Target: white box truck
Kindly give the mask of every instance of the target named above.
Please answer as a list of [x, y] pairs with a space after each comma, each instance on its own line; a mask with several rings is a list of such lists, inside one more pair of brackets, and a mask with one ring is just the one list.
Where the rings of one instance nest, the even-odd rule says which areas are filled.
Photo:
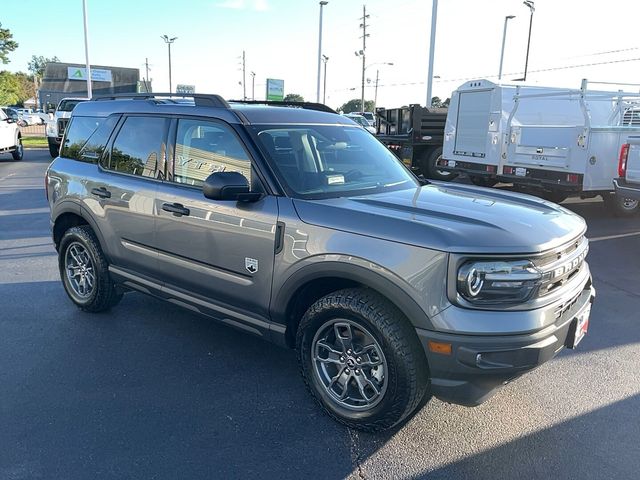
[[587, 197], [601, 196], [620, 213], [632, 213], [638, 211], [638, 202], [618, 201], [613, 192], [613, 179], [617, 177], [618, 153], [622, 140], [635, 133], [640, 134], [640, 118], [632, 113], [640, 110], [640, 94], [620, 91], [589, 90], [587, 81], [583, 80], [580, 90], [526, 85], [498, 84], [485, 80], [476, 80], [466, 83], [453, 92], [445, 128], [443, 155], [438, 166], [450, 171], [467, 174], [473, 183], [484, 186], [493, 186], [499, 181], [512, 183], [516, 189], [531, 191], [557, 203], [572, 195]]

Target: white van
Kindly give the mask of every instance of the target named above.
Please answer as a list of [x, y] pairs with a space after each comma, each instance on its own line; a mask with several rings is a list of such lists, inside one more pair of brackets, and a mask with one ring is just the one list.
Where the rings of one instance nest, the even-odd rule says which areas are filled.
[[614, 207], [638, 209], [638, 203], [618, 202], [613, 195], [613, 180], [617, 175], [619, 144], [631, 133], [640, 133], [640, 120], [629, 114], [639, 108], [640, 95], [635, 93], [589, 90], [584, 79], [580, 89], [569, 89], [524, 85], [498, 84], [485, 80], [476, 80], [464, 84], [453, 93], [445, 127], [442, 167], [460, 173], [466, 173], [474, 183], [489, 187], [501, 180], [530, 190], [558, 203], [570, 195], [589, 197], [600, 195]]

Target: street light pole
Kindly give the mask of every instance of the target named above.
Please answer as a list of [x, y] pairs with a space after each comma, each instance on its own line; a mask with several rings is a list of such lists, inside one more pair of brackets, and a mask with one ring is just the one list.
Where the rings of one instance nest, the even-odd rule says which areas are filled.
[[90, 63], [89, 56], [88, 31], [88, 24], [87, 15], [86, 0], [83, 0], [83, 12], [84, 34], [85, 51], [86, 63], [86, 74], [87, 90], [87, 94], [88, 98], [92, 98], [92, 80]]
[[367, 25], [367, 19], [370, 16], [366, 14], [366, 7], [367, 6], [363, 5], [363, 13], [362, 22], [360, 26], [363, 30], [363, 46], [361, 51], [359, 52], [362, 58], [362, 67], [361, 90], [361, 111], [364, 112], [365, 110], [365, 97], [364, 93], [365, 85], [365, 76], [366, 48], [366, 38], [370, 35], [366, 33]]
[[169, 93], [172, 93], [172, 72], [171, 67], [172, 69], [171, 54], [171, 46], [173, 42], [178, 38], [176, 37], [169, 38], [166, 34], [160, 37], [164, 40], [168, 47], [168, 51], [169, 73]]
[[250, 74], [252, 78], [252, 100], [255, 100], [255, 72], [251, 71]]
[[502, 77], [503, 63], [505, 48], [506, 37], [508, 20], [515, 18], [515, 16], [511, 15], [505, 17], [503, 34], [502, 43], [500, 60], [498, 80], [501, 80]]
[[376, 72], [375, 88], [374, 93], [374, 106], [373, 110], [374, 112], [376, 111], [377, 101], [378, 86], [379, 78], [379, 69], [377, 69]]
[[427, 92], [427, 101], [426, 106], [430, 108], [432, 101], [433, 68], [434, 62], [435, 44], [436, 34], [437, 12], [438, 0], [432, 0], [432, 7], [431, 30], [430, 44], [429, 61], [428, 71]]
[[326, 104], [326, 90], [327, 70], [327, 65], [329, 58], [328, 56], [324, 55], [322, 55], [322, 59], [324, 63], [324, 70], [323, 99], [323, 104]]
[[320, 87], [321, 71], [322, 49], [322, 35], [323, 13], [323, 7], [328, 4], [328, 1], [324, 0], [319, 2], [320, 9], [319, 18], [319, 34], [318, 47], [317, 70], [317, 83], [316, 102], [319, 103], [320, 99]]
[[527, 78], [528, 64], [530, 45], [531, 35], [533, 14], [535, 10], [534, 1], [532, 0], [526, 0], [522, 3], [530, 9], [530, 21], [528, 37], [526, 56], [524, 74], [523, 79], [525, 82]]

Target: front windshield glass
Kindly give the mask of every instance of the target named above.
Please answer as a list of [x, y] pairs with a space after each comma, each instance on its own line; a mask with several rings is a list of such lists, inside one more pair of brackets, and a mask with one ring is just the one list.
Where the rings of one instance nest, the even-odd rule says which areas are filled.
[[368, 127], [369, 125], [368, 121], [363, 117], [361, 116], [350, 116], [352, 117], [347, 117], [349, 118], [362, 126]]
[[354, 126], [320, 125], [267, 125], [253, 127], [263, 149], [291, 196], [303, 198], [326, 198], [377, 193], [394, 190], [413, 188], [419, 185], [417, 180], [388, 149], [364, 129]]
[[62, 100], [58, 108], [58, 111], [69, 112], [70, 112], [74, 109], [77, 104], [82, 102], [82, 100]]

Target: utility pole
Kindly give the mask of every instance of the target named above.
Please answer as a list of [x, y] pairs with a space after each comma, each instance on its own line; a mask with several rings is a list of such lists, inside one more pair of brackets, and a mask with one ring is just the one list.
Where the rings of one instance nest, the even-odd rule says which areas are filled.
[[430, 42], [429, 63], [428, 70], [427, 93], [427, 99], [426, 106], [427, 108], [431, 107], [432, 101], [433, 68], [434, 63], [435, 45], [436, 34], [437, 12], [438, 0], [432, 0], [433, 4], [432, 5], [431, 32]]
[[242, 56], [242, 75], [243, 95], [243, 100], [247, 100], [246, 91], [246, 61], [245, 52], [243, 49]]
[[145, 82], [145, 93], [150, 93], [149, 82], [149, 67], [148, 58], [145, 58], [145, 69], [146, 73]]
[[319, 34], [318, 47], [317, 70], [317, 81], [316, 102], [319, 103], [320, 99], [320, 87], [321, 67], [322, 49], [323, 11], [323, 7], [329, 3], [325, 0], [321, 0], [319, 3], [320, 8], [319, 19]]
[[92, 98], [92, 80], [90, 63], [89, 56], [88, 31], [88, 24], [87, 15], [86, 0], [83, 0], [83, 12], [84, 34], [85, 51], [86, 63], [86, 72], [87, 92], [87, 96], [89, 99]]
[[370, 35], [366, 33], [367, 26], [367, 20], [370, 16], [366, 14], [366, 5], [363, 5], [363, 11], [362, 22], [359, 27], [363, 29], [362, 41], [363, 39], [363, 45], [360, 54], [362, 58], [361, 87], [361, 111], [364, 112], [365, 110], [365, 97], [364, 93], [365, 85], [365, 73], [366, 51], [366, 39]]

